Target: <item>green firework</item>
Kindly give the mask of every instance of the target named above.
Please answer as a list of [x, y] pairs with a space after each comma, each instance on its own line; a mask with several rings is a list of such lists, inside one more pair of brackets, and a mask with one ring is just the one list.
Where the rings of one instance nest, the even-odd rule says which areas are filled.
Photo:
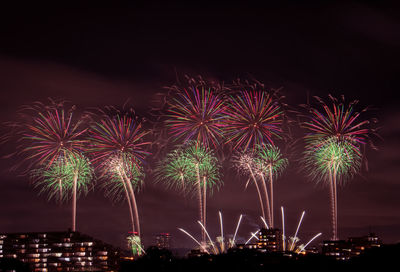
[[135, 235], [129, 235], [127, 238], [128, 243], [128, 247], [131, 249], [133, 256], [139, 256], [143, 254], [144, 252], [141, 242], [141, 240], [139, 236]]
[[[211, 150], [201, 145], [192, 143], [184, 149], [184, 155], [188, 163], [188, 175], [190, 178], [192, 184], [195, 185], [198, 179], [198, 175], [201, 179], [206, 179], [206, 185], [208, 192], [214, 188], [220, 186], [222, 182], [220, 178], [220, 165], [217, 159]], [[204, 187], [204, 183], [202, 182], [200, 187]]]
[[284, 158], [278, 147], [269, 144], [261, 146], [262, 145], [256, 146], [256, 155], [255, 162], [257, 169], [268, 176], [269, 176], [271, 171], [273, 177], [276, 178], [281, 174], [288, 164], [288, 159]]
[[[269, 209], [269, 222], [271, 227], [274, 227], [274, 195], [273, 182], [286, 167], [288, 164], [288, 160], [282, 156], [279, 148], [270, 144], [265, 145], [258, 145], [256, 148], [256, 153], [255, 164], [257, 171], [262, 179], [262, 183], [265, 196], [265, 200], [267, 204], [267, 209]], [[270, 187], [268, 196], [266, 185], [264, 177], [268, 177]]]
[[361, 164], [362, 157], [358, 150], [354, 149], [354, 145], [345, 139], [340, 141], [333, 137], [323, 141], [316, 141], [308, 145], [304, 155], [307, 170], [309, 171], [309, 174], [313, 179], [318, 181], [322, 180], [329, 183], [330, 179], [334, 174], [338, 180], [338, 182], [343, 183], [359, 171]]
[[162, 182], [166, 184], [168, 188], [175, 188], [185, 193], [189, 184], [185, 183], [190, 183], [193, 177], [190, 177], [191, 173], [189, 170], [190, 166], [190, 162], [184, 154], [182, 149], [177, 149], [167, 154], [166, 158], [159, 163], [156, 169], [156, 181]]
[[30, 176], [34, 183], [35, 187], [40, 188], [40, 194], [47, 194], [49, 200], [56, 199], [61, 202], [69, 200], [72, 196], [73, 190], [73, 181], [75, 176], [77, 176], [76, 191], [77, 189], [77, 197], [81, 194], [86, 194], [94, 177], [93, 169], [88, 159], [84, 155], [69, 152], [60, 157], [48, 167], [44, 167], [32, 170]]

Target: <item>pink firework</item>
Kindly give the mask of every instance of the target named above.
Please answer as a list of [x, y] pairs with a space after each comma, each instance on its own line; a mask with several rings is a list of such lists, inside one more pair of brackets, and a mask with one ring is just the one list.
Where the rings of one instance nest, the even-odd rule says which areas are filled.
[[187, 89], [180, 90], [171, 97], [168, 102], [168, 110], [166, 124], [169, 128], [170, 133], [177, 138], [186, 142], [190, 140], [194, 140], [206, 146], [218, 146], [223, 134], [222, 127], [223, 126], [222, 121], [224, 117], [225, 106], [221, 97], [215, 90], [201, 86], [199, 87], [191, 87]]
[[226, 109], [227, 118], [225, 119], [224, 128], [227, 143], [232, 143], [235, 149], [239, 147], [245, 150], [249, 149], [253, 149], [257, 146], [265, 143], [274, 144], [274, 138], [281, 138], [282, 130], [281, 128], [283, 120], [283, 113], [281, 108], [271, 95], [263, 91], [251, 90], [253, 91], [242, 91], [238, 94], [229, 96], [229, 105]]

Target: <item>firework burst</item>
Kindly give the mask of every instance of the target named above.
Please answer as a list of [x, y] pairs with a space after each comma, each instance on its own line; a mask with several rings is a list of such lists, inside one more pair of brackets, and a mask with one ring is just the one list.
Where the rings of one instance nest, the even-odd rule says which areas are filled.
[[40, 188], [40, 193], [48, 194], [48, 200], [56, 199], [60, 202], [66, 201], [72, 197], [74, 193], [74, 182], [73, 182], [76, 171], [77, 173], [76, 191], [78, 198], [81, 193], [86, 194], [90, 188], [90, 184], [94, 177], [93, 169], [88, 159], [82, 155], [78, 154], [68, 154], [67, 156], [61, 156], [49, 167], [45, 167], [31, 170], [30, 176], [34, 183], [34, 186]]
[[59, 103], [53, 102], [49, 105], [38, 102], [30, 106], [25, 106], [21, 112], [22, 122], [17, 125], [20, 129], [19, 133], [20, 137], [20, 153], [24, 154], [26, 158], [34, 165], [44, 166], [49, 166], [61, 156], [65, 156], [65, 152], [71, 152], [75, 154], [81, 153], [85, 151], [86, 140], [84, 139], [84, 135], [87, 129], [83, 127], [85, 121], [74, 114], [75, 106], [68, 108], [61, 102]]
[[101, 172], [100, 178], [111, 184], [111, 191], [107, 194], [118, 198], [124, 193], [129, 206], [132, 228], [133, 233], [137, 232], [140, 238], [140, 230], [139, 217], [134, 190], [139, 188], [143, 175], [142, 167], [145, 157], [149, 153], [143, 149], [150, 143], [143, 141], [143, 137], [148, 133], [143, 127], [142, 122], [131, 116], [117, 112], [113, 115], [102, 114], [100, 121], [94, 122], [90, 130], [90, 152], [92, 156], [92, 161]]
[[323, 109], [323, 111], [313, 108], [309, 108], [309, 120], [301, 124], [308, 131], [305, 137], [306, 145], [306, 149], [304, 153], [304, 160], [306, 168], [312, 178], [318, 181], [324, 181], [329, 185], [331, 198], [332, 220], [332, 240], [338, 240], [337, 207], [337, 185], [347, 180], [359, 171], [361, 165], [362, 157], [361, 147], [364, 146], [372, 130], [368, 127], [369, 121], [360, 121], [360, 113], [354, 111], [355, 102], [351, 103], [347, 106], [343, 103], [338, 103], [337, 100], [331, 97], [332, 101], [332, 109], [320, 99], [317, 98]]
[[[192, 191], [197, 196], [199, 211], [199, 221], [206, 227], [206, 210], [207, 196], [217, 187], [221, 185], [220, 172], [220, 164], [212, 151], [208, 148], [199, 143], [193, 141], [189, 141], [186, 146], [183, 146], [169, 153], [166, 158], [158, 166], [156, 170], [156, 179], [161, 182], [165, 182], [168, 187], [174, 187], [185, 192]], [[205, 232], [203, 232], [202, 241], [205, 241]]]
[[192, 180], [190, 168], [190, 162], [184, 154], [182, 149], [177, 149], [167, 154], [166, 158], [159, 163], [155, 171], [156, 181], [166, 184], [168, 188], [175, 188], [183, 192], [184, 196], [186, 196], [186, 191], [192, 187], [188, 183], [192, 183]]
[[[14, 131], [16, 132], [19, 143], [16, 154], [24, 157], [24, 161], [29, 163], [28, 168], [31, 172], [31, 177], [38, 181], [36, 186], [43, 185], [43, 191], [48, 191], [50, 199], [55, 194], [51, 193], [55, 176], [60, 175], [59, 171], [72, 171], [72, 230], [76, 231], [76, 202], [78, 183], [82, 164], [86, 160], [82, 158], [87, 143], [84, 137], [87, 129], [83, 127], [84, 122], [84, 118], [75, 114], [76, 109], [75, 106], [67, 107], [65, 103], [51, 100], [49, 105], [39, 102], [28, 106], [24, 106], [20, 112], [21, 121], [13, 124]], [[39, 179], [40, 172], [47, 175]], [[58, 186], [61, 189], [66, 186]], [[61, 161], [64, 165], [60, 166]]]
[[251, 90], [253, 91], [243, 91], [236, 95], [230, 95], [229, 100], [229, 107], [227, 107], [225, 113], [227, 117], [224, 121], [224, 128], [226, 140], [227, 143], [232, 143], [235, 149], [239, 147], [243, 148], [244, 150], [253, 149], [258, 145], [265, 143], [274, 144], [274, 138], [281, 138], [282, 131], [281, 127], [283, 120], [283, 113], [281, 108], [271, 95], [263, 91]]
[[370, 131], [371, 130], [367, 127], [370, 122], [367, 120], [359, 121], [361, 112], [354, 112], [354, 105], [358, 102], [356, 101], [349, 103], [347, 107], [343, 102], [338, 104], [336, 99], [331, 97], [333, 103], [331, 108], [320, 99], [321, 98], [315, 97], [320, 102], [323, 112], [315, 108], [309, 108], [309, 121], [303, 122], [302, 126], [309, 131], [305, 137], [307, 142], [315, 143], [315, 141], [320, 141], [324, 139], [335, 137], [339, 141], [346, 141], [352, 144], [355, 149], [359, 149], [360, 145], [365, 144], [368, 138]]
[[178, 139], [181, 139], [185, 142], [192, 140], [196, 141], [207, 147], [211, 145], [217, 148], [222, 137], [222, 124], [221, 122], [224, 118], [225, 106], [220, 96], [213, 89], [202, 86], [199, 87], [191, 87], [187, 89], [178, 90], [168, 101], [168, 110], [166, 124], [169, 127], [170, 133]]

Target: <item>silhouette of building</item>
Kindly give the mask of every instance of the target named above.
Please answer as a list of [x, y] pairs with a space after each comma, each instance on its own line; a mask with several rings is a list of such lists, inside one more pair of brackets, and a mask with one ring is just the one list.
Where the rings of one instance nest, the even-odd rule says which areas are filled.
[[171, 247], [171, 235], [168, 233], [158, 233], [155, 238], [156, 242], [156, 246], [160, 249], [170, 249]]
[[10, 233], [0, 234], [0, 258], [14, 258], [30, 265], [32, 271], [50, 272], [51, 271], [117, 271], [119, 260], [119, 251], [111, 246], [84, 234], [69, 231], [67, 232], [51, 232], [29, 233]]

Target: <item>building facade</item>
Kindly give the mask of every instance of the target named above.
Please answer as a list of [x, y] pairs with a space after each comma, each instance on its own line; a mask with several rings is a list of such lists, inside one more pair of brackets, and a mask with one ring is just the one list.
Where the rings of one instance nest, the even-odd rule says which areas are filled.
[[282, 233], [280, 229], [269, 229], [261, 228], [256, 235], [257, 240], [255, 242], [253, 237], [253, 243], [243, 244], [238, 244], [237, 247], [239, 249], [245, 249], [243, 248], [252, 249], [257, 249], [263, 252], [278, 252], [283, 250], [282, 245]]
[[155, 238], [156, 246], [160, 249], [171, 249], [171, 237], [170, 233], [160, 233], [155, 236]]
[[352, 257], [357, 256], [361, 254], [367, 249], [375, 247], [381, 247], [382, 243], [378, 236], [372, 233], [368, 235], [359, 237], [351, 237], [347, 240], [327, 241], [323, 241], [322, 252], [323, 255], [333, 257], [338, 260], [348, 260]]
[[14, 233], [0, 234], [0, 258], [14, 258], [29, 264], [33, 272], [34, 271], [48, 272], [53, 271], [117, 271], [119, 260], [119, 251], [115, 249], [111, 246], [89, 236], [76, 232], [42, 232], [38, 233]]

